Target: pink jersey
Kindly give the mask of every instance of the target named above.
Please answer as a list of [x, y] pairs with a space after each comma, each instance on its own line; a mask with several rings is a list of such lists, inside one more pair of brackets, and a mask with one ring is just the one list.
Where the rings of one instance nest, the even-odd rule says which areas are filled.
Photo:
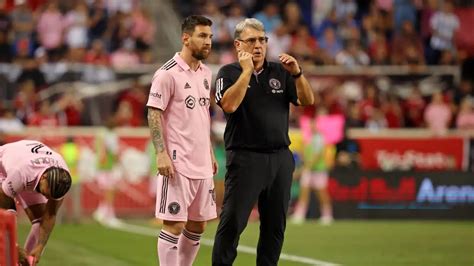
[[54, 166], [69, 170], [63, 158], [57, 153], [39, 141], [29, 140], [23, 140], [0, 146], [0, 183], [4, 193], [8, 196], [13, 198], [24, 191], [34, 191], [44, 171], [50, 167]]
[[210, 99], [210, 84], [212, 76], [211, 70], [202, 63], [197, 71], [192, 70], [177, 53], [173, 58], [166, 63], [155, 73], [153, 78], [147, 106], [163, 110], [162, 123], [164, 130], [164, 138], [167, 149], [176, 171], [189, 178], [196, 179], [212, 178], [212, 172], [210, 133], [210, 115], [209, 111]]

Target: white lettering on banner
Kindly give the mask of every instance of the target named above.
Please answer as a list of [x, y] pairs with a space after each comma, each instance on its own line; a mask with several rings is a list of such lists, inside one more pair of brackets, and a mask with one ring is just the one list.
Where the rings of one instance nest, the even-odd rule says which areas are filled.
[[425, 202], [432, 203], [440, 203], [444, 202], [449, 203], [474, 203], [474, 186], [466, 185], [461, 186], [449, 185], [451, 186], [440, 185], [435, 187], [432, 182], [430, 178], [426, 178], [422, 181], [417, 197], [417, 202], [421, 203]]
[[397, 169], [404, 170], [409, 170], [414, 168], [421, 169], [453, 169], [456, 167], [456, 163], [455, 159], [451, 156], [438, 152], [434, 153], [424, 153], [411, 150], [404, 151], [403, 153], [393, 152], [388, 151], [384, 150], [380, 150], [376, 152], [376, 158], [379, 166], [384, 170], [393, 170]]

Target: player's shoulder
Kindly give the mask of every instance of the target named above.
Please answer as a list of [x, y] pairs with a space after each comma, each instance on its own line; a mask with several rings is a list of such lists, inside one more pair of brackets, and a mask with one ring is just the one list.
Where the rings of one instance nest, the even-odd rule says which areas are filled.
[[228, 64], [222, 66], [219, 70], [219, 74], [220, 76], [225, 75], [233, 75], [231, 74], [239, 75], [242, 70], [241, 66], [240, 66], [239, 62], [236, 62]]
[[39, 141], [35, 140], [23, 139], [24, 140], [20, 140], [8, 143], [4, 145], [3, 146], [3, 147], [8, 148], [13, 147], [11, 148], [18, 147], [32, 147], [32, 149], [39, 147], [47, 147], [45, 144]]
[[221, 70], [240, 70], [242, 69], [239, 62], [235, 62], [231, 63], [224, 65], [219, 69]]
[[177, 66], [177, 62], [172, 58], [165, 63], [158, 69], [155, 72], [152, 80], [163, 79], [172, 79], [173, 73], [175, 71], [173, 71]]
[[267, 64], [270, 69], [278, 71], [286, 71], [281, 63], [278, 62], [268, 61], [267, 60]]
[[177, 65], [177, 61], [173, 58], [170, 59], [162, 65], [159, 69], [160, 72], [160, 70], [163, 71], [169, 71], [176, 67]]

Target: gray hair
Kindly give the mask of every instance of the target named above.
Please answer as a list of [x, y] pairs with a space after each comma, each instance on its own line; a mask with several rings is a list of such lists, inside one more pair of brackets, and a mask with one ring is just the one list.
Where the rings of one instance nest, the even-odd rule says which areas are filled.
[[257, 19], [253, 18], [245, 18], [247, 19], [243, 20], [236, 25], [234, 35], [234, 39], [236, 39], [240, 38], [240, 35], [244, 29], [249, 27], [255, 29], [259, 31], [265, 31], [263, 23]]

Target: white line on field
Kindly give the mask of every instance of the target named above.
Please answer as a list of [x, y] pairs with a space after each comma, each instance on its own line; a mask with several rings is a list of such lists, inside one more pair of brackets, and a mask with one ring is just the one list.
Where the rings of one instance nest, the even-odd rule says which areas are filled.
[[[140, 226], [126, 223], [122, 223], [118, 224], [110, 225], [107, 227], [121, 231], [143, 235], [157, 237], [158, 233], [156, 229], [149, 228], [144, 226]], [[339, 264], [333, 263], [306, 257], [299, 256], [281, 253], [280, 258], [282, 260], [297, 262], [304, 264], [316, 266], [342, 266]], [[256, 250], [254, 247], [239, 245], [237, 249], [239, 252], [256, 255]], [[214, 240], [202, 238], [201, 240], [201, 244], [212, 247], [214, 243]]]

